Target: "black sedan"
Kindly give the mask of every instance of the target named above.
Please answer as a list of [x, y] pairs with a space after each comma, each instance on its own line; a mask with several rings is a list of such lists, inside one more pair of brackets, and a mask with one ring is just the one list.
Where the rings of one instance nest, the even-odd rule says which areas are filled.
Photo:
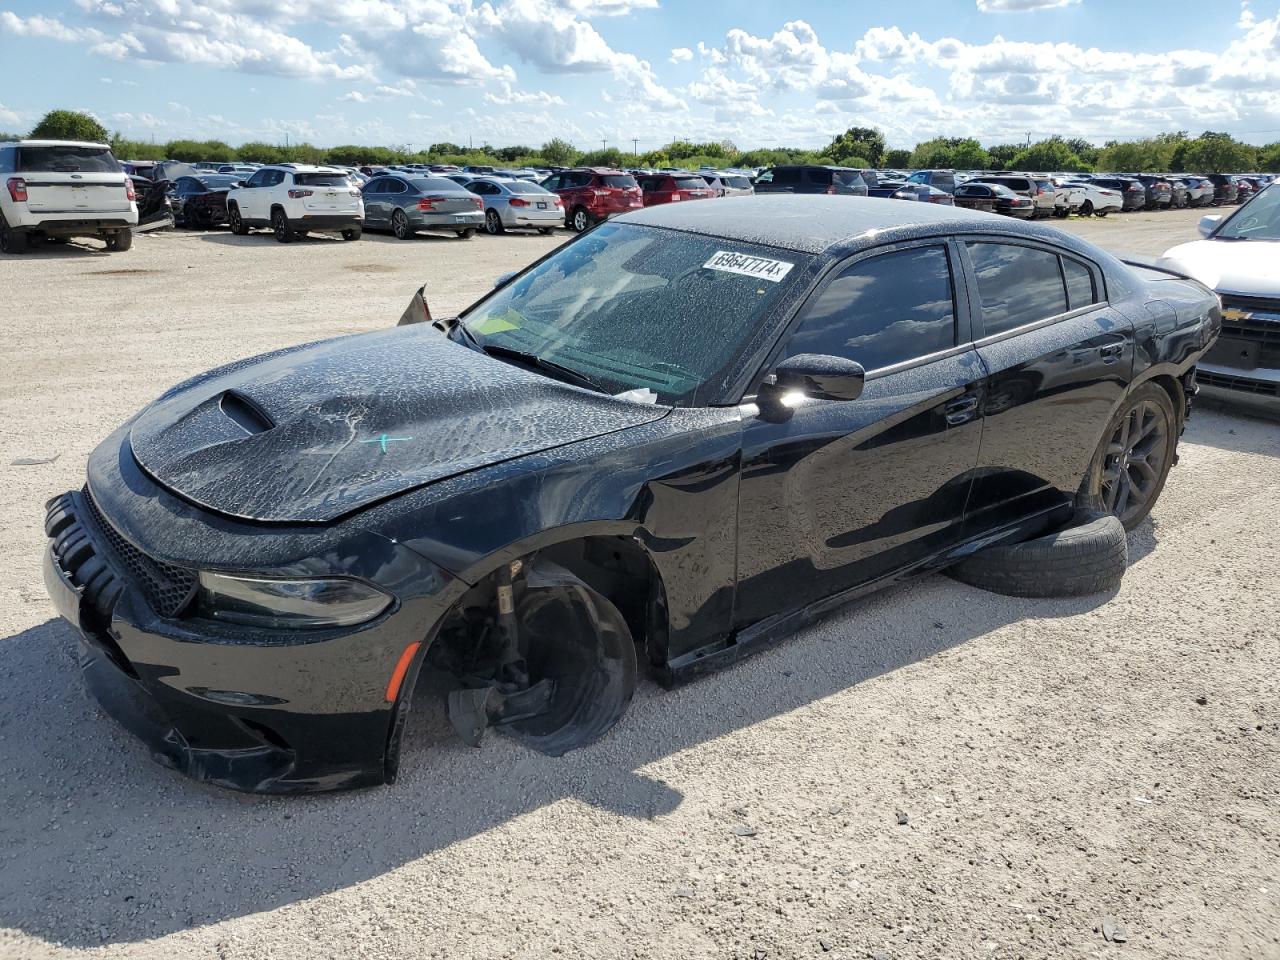
[[1021, 195], [1006, 186], [999, 184], [967, 182], [957, 186], [953, 196], [954, 206], [986, 212], [991, 212], [1023, 219], [1033, 219], [1035, 214], [1035, 203], [1029, 197]]
[[175, 386], [109, 436], [89, 457], [87, 484], [48, 503], [45, 578], [55, 605], [84, 640], [84, 675], [101, 702], [168, 762], [198, 779], [250, 791], [302, 792], [391, 782], [412, 700], [444, 685], [455, 730], [474, 745], [490, 726], [555, 756], [603, 735], [626, 711], [641, 666], [667, 684], [734, 661], [836, 604], [897, 579], [946, 567], [979, 546], [1033, 537], [1066, 521], [1079, 499], [1109, 509], [1131, 528], [1147, 515], [1167, 478], [1193, 391], [1194, 366], [1221, 324], [1216, 298], [1197, 282], [1131, 268], [1091, 245], [1051, 228], [930, 204], [789, 195], [653, 207], [605, 222], [505, 281], [456, 318], [430, 319], [420, 293], [398, 327], [286, 349], [211, 371]]
[[198, 176], [183, 176], [172, 182], [169, 195], [177, 225], [197, 229], [206, 229], [228, 222], [227, 195], [230, 189], [242, 183], [242, 178], [234, 175], [206, 174]]

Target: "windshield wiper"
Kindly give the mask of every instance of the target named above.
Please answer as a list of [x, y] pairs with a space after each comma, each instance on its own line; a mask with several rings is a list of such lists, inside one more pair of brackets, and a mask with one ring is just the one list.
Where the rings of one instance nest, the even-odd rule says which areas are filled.
[[[486, 342], [479, 344], [480, 349], [488, 355], [517, 361], [555, 374], [600, 393], [609, 393], [604, 387], [582, 373], [531, 352]], [[463, 331], [474, 340], [473, 336], [463, 327]]]

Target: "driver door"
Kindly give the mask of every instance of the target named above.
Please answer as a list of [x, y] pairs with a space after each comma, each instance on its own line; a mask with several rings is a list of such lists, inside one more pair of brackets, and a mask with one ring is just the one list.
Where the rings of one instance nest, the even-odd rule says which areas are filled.
[[864, 390], [857, 400], [840, 401], [795, 397], [785, 404], [743, 404], [744, 442], [740, 492], [738, 570], [734, 623], [737, 628], [904, 570], [959, 541], [966, 502], [979, 455], [981, 394], [985, 371], [970, 342], [968, 309], [958, 249], [943, 238], [887, 248], [858, 256], [834, 270], [800, 310], [773, 361], [799, 354], [835, 355], [860, 362], [868, 372]]

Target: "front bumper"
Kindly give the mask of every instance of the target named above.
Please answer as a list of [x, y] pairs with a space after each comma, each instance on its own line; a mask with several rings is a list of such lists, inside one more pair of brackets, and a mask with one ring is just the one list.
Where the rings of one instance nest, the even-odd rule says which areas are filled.
[[44, 579], [55, 608], [79, 633], [83, 680], [104, 710], [149, 747], [155, 759], [198, 780], [246, 792], [299, 793], [391, 783], [398, 763], [398, 742], [420, 658], [392, 702], [386, 699], [388, 679], [409, 642], [430, 640], [429, 624], [440, 618], [419, 604], [402, 605], [369, 623], [342, 631], [265, 632], [187, 616], [196, 581], [183, 579], [178, 568], [143, 554], [105, 517], [87, 489], [53, 498], [47, 507]]
[[1200, 361], [1197, 367], [1197, 383], [1200, 388], [1199, 396], [1215, 401], [1273, 415], [1280, 414], [1280, 368], [1259, 368], [1248, 370]]

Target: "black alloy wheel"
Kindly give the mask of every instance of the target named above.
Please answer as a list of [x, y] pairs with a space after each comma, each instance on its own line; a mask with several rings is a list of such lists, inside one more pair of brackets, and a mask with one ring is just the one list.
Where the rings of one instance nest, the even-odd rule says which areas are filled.
[[1113, 419], [1093, 462], [1087, 484], [1090, 492], [1100, 509], [1119, 518], [1126, 530], [1132, 530], [1149, 514], [1162, 490], [1176, 454], [1177, 430], [1174, 408], [1167, 392], [1157, 385], [1148, 383], [1137, 389]]

